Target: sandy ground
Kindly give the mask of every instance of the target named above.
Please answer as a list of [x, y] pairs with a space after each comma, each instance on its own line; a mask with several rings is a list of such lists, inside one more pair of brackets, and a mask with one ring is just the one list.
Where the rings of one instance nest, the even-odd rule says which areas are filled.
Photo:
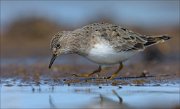
[[125, 63], [124, 67], [119, 73], [119, 75], [113, 80], [109, 80], [105, 78], [109, 77], [117, 69], [118, 65], [113, 66], [109, 67], [104, 67], [100, 73], [92, 75], [93, 76], [85, 78], [77, 77], [73, 76], [73, 74], [77, 74], [90, 73], [94, 70], [97, 69], [97, 66], [93, 64], [60, 64], [62, 63], [58, 64], [57, 63], [51, 68], [53, 69], [48, 69], [48, 63], [42, 62], [44, 63], [33, 63], [33, 64], [29, 62], [31, 64], [10, 64], [2, 65], [1, 68], [1, 78], [12, 78], [15, 80], [19, 80], [26, 82], [30, 81], [31, 82], [35, 82], [39, 84], [41, 80], [57, 82], [57, 84], [62, 83], [62, 80], [63, 81], [68, 84], [75, 83], [83, 83], [102, 84], [106, 84], [108, 83], [114, 85], [129, 85], [133, 84], [138, 85], [143, 85], [149, 83], [156, 83], [157, 85], [160, 83], [166, 83], [171, 82], [171, 83], [175, 82], [175, 84], [180, 77], [179, 61], [175, 61], [173, 62], [163, 62], [159, 63], [155, 62], [144, 63], [140, 62]]

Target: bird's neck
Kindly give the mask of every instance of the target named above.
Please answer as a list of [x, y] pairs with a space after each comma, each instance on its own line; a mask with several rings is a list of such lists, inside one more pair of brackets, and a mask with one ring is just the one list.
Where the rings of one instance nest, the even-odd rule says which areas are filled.
[[82, 37], [73, 37], [72, 36], [73, 40], [71, 38], [71, 40], [68, 44], [68, 45], [70, 49], [69, 48], [69, 53], [74, 53], [82, 56], [86, 56], [87, 54], [88, 47], [88, 43], [86, 42], [85, 44], [84, 42], [86, 39]]
[[76, 37], [72, 36], [68, 36], [67, 38], [66, 36], [65, 42], [66, 40], [65, 44], [66, 42], [66, 47], [67, 51], [65, 51], [69, 54], [74, 53], [78, 53], [79, 51], [79, 46], [80, 48], [79, 43], [79, 41]]

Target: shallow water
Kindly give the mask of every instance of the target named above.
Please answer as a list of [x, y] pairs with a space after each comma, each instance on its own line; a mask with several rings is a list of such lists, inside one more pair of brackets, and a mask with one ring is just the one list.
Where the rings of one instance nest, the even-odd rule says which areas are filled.
[[[118, 94], [123, 100], [123, 105], [126, 104], [126, 106], [131, 107], [141, 108], [157, 106], [158, 107], [162, 107], [170, 108], [174, 106], [179, 105], [180, 100], [179, 95], [180, 97], [180, 92], [179, 94], [180, 88], [177, 86], [122, 86], [122, 89], [117, 86], [101, 86], [101, 87], [93, 85], [85, 86], [69, 86], [65, 85], [59, 86], [51, 86], [47, 85], [37, 86], [21, 86], [23, 87], [15, 86], [9, 87], [2, 85], [1, 86], [1, 108], [63, 108], [61, 109], [68, 108], [90, 108], [103, 108], [102, 103], [99, 102], [102, 102], [109, 105], [110, 106], [109, 104], [113, 104], [111, 108], [113, 108], [113, 106], [120, 105], [118, 97], [112, 93], [112, 90], [116, 91]], [[104, 96], [103, 101], [100, 97], [100, 94], [103, 98]]]
[[[18, 70], [16, 71], [20, 73], [13, 74], [13, 69], [8, 70], [11, 66], [9, 68], [9, 64], [16, 65], [20, 60], [20, 65], [25, 65], [21, 68], [27, 69], [27, 74], [32, 74], [28, 69], [36, 70], [42, 72], [44, 72], [41, 77], [44, 77], [43, 74], [48, 75], [55, 73], [51, 70], [46, 70], [49, 68], [44, 68], [44, 66], [41, 70], [37, 70], [41, 68], [42, 67], [37, 67], [37, 69], [33, 67], [29, 67], [28, 65], [32, 65], [35, 63], [41, 63], [40, 65], [45, 63], [48, 65], [50, 59], [33, 59], [30, 58], [26, 59], [14, 60], [8, 59], [1, 59], [3, 62], [2, 67], [7, 68], [3, 74], [11, 73], [7, 76], [12, 76], [15, 78], [9, 79], [5, 78], [0, 80], [0, 108], [32, 108], [58, 108], [62, 109], [67, 108], [92, 108], [96, 109], [98, 108], [111, 109], [115, 108], [117, 109], [123, 106], [127, 107], [126, 109], [130, 107], [131, 109], [138, 108], [151, 108], [155, 107], [164, 109], [169, 108], [176, 106], [180, 106], [180, 97], [179, 78], [177, 82], [178, 75], [173, 76], [174, 72], [180, 72], [169, 69], [172, 71], [166, 71], [169, 73], [161, 72], [155, 74], [171, 74], [172, 77], [166, 77], [158, 76], [163, 78], [161, 79], [153, 79], [144, 78], [150, 81], [141, 82], [145, 79], [140, 79], [134, 83], [133, 81], [129, 81], [131, 76], [128, 73], [129, 80], [125, 79], [128, 86], [120, 86], [123, 88], [119, 88], [119, 86], [110, 86], [111, 82], [108, 82], [99, 86], [88, 83], [83, 80], [78, 83], [74, 83], [72, 82], [71, 86], [68, 86], [68, 81], [66, 84], [61, 81], [65, 78], [57, 78], [60, 79], [60, 85], [56, 86], [51, 86], [51, 78], [46, 80], [49, 80], [47, 85], [44, 80], [38, 82], [43, 83], [39, 86], [35, 86], [35, 84], [30, 81], [26, 84], [27, 83], [22, 83], [26, 85], [21, 85], [21, 83], [16, 76], [21, 74], [22, 75], [24, 74], [23, 71], [19, 72]], [[63, 63], [70, 64], [70, 61], [60, 60], [56, 60], [55, 64]], [[120, 103], [117, 95], [113, 94], [113, 89], [124, 101]], [[85, 58], [81, 58], [84, 60], [80, 60], [75, 63], [83, 64], [86, 63]], [[144, 85], [142, 86], [129, 86], [133, 84], [138, 85]], [[137, 73], [137, 77], [139, 72], [135, 70], [133, 73]], [[138, 80], [138, 78], [132, 78], [132, 80]], [[157, 76], [152, 73], [149, 75]], [[172, 85], [167, 84], [165, 83], [171, 83]], [[29, 76], [30, 80], [33, 78]], [[120, 78], [119, 80], [124, 80], [124, 79]], [[68, 80], [72, 78], [66, 78]], [[121, 81], [116, 83], [121, 83]], [[87, 62], [88, 64], [92, 64]], [[27, 68], [25, 66], [27, 64]], [[118, 79], [115, 80], [118, 81]]]

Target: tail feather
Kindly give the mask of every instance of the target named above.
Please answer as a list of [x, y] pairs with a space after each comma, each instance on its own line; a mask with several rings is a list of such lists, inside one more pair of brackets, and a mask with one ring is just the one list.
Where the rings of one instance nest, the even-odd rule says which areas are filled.
[[170, 39], [172, 37], [165, 35], [161, 35], [157, 36], [146, 36], [148, 37], [143, 36], [142, 38], [146, 40], [147, 41], [144, 45], [146, 48], [146, 46], [150, 46], [158, 43], [163, 42]]

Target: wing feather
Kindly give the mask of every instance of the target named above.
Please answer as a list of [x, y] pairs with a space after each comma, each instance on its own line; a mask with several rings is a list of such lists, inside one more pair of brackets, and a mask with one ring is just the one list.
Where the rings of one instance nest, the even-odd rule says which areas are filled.
[[117, 25], [105, 23], [95, 23], [82, 27], [83, 31], [87, 33], [88, 30], [88, 35], [86, 34], [87, 38], [88, 36], [95, 37], [99, 37], [105, 39], [115, 50], [119, 52], [123, 51], [136, 50], [142, 50], [144, 49], [144, 45], [147, 41], [139, 36], [143, 36], [142, 35], [131, 31], [127, 29]]

